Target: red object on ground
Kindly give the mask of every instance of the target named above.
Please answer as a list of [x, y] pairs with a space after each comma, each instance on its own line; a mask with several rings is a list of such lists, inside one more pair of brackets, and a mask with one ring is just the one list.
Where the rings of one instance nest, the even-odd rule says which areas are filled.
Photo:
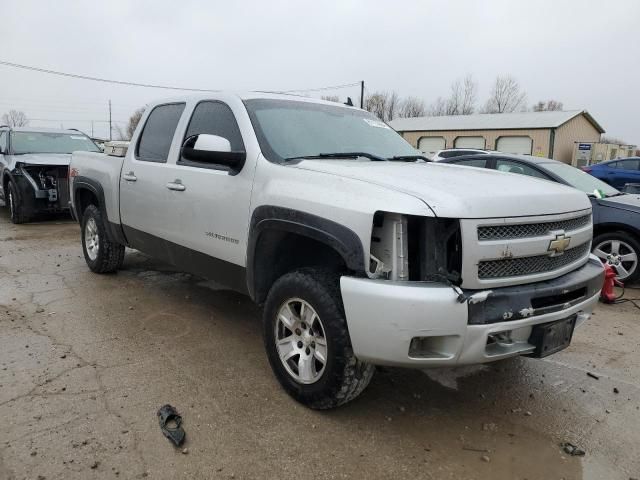
[[616, 286], [624, 286], [620, 281], [616, 280], [616, 273], [612, 266], [608, 264], [604, 264], [605, 272], [605, 277], [603, 286], [601, 291], [600, 300], [604, 303], [610, 304], [616, 302], [616, 296], [614, 288]]

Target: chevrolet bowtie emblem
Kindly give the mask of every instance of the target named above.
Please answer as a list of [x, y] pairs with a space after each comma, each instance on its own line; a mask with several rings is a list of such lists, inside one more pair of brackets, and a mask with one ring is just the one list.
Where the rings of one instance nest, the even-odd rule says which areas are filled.
[[568, 247], [570, 243], [571, 237], [567, 237], [564, 233], [556, 235], [555, 239], [550, 241], [548, 249], [548, 253], [554, 255], [558, 255], [563, 253]]

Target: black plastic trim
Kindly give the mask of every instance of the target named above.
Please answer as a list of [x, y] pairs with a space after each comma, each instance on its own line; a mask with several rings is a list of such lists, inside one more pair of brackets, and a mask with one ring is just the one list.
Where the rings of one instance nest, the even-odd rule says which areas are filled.
[[247, 294], [246, 269], [242, 266], [231, 263], [191, 249], [125, 225], [122, 226], [131, 247], [155, 258], [175, 266], [184, 271], [201, 277], [213, 280], [243, 294]]
[[335, 250], [343, 259], [348, 269], [353, 271], [357, 276], [365, 276], [364, 253], [362, 244], [357, 234], [348, 228], [338, 223], [309, 213], [287, 208], [266, 205], [256, 208], [253, 213], [251, 220], [247, 251], [247, 284], [250, 295], [255, 300], [257, 282], [255, 265], [257, 256], [261, 253], [256, 251], [256, 247], [262, 233], [268, 230], [275, 230], [305, 236], [325, 244]]
[[[600, 262], [591, 258], [584, 266], [560, 277], [551, 280], [522, 285], [492, 289], [485, 300], [476, 302], [471, 299], [468, 306], [468, 324], [487, 324], [512, 321], [561, 311], [571, 306], [582, 302], [594, 296], [601, 290], [604, 280], [604, 268]], [[579, 295], [569, 296], [570, 300], [562, 303], [543, 305], [537, 300], [556, 297], [560, 299], [575, 291], [579, 291]], [[464, 289], [465, 296], [472, 297], [477, 290]], [[534, 308], [534, 303], [539, 308]]]
[[105, 227], [110, 240], [123, 245], [128, 245], [127, 239], [120, 224], [109, 220], [106, 210], [104, 191], [101, 185], [96, 181], [90, 178], [82, 176], [78, 176], [74, 178], [73, 187], [73, 192], [71, 192], [73, 200], [73, 211], [72, 215], [76, 218], [78, 222], [82, 222], [82, 216], [83, 212], [79, 212], [76, 210], [78, 203], [78, 192], [84, 189], [90, 191], [97, 197], [99, 205], [97, 205], [106, 223]]

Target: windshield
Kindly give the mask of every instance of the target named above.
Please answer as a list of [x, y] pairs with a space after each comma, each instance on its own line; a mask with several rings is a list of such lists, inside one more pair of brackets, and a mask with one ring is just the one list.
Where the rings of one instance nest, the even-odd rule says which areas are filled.
[[60, 133], [54, 132], [50, 133], [38, 132], [12, 132], [11, 137], [11, 149], [13, 154], [49, 153], [60, 154], [69, 154], [75, 151], [81, 151], [100, 152], [100, 150], [89, 137], [81, 133]]
[[286, 159], [330, 153], [353, 152], [363, 152], [387, 159], [391, 157], [421, 155], [418, 151], [409, 145], [402, 137], [372, 114], [353, 108], [297, 101], [262, 99], [245, 100], [245, 104], [258, 137], [262, 151], [268, 160], [278, 162]]
[[545, 169], [556, 175], [573, 187], [582, 191], [588, 194], [594, 194], [594, 191], [601, 190], [606, 196], [610, 196], [620, 194], [620, 192], [606, 183], [579, 169], [563, 163], [543, 163]]

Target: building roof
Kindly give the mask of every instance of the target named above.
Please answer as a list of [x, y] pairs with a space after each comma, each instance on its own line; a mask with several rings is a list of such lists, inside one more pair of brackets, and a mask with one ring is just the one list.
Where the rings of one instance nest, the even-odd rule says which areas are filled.
[[555, 128], [582, 114], [602, 134], [604, 130], [586, 110], [573, 110], [571, 111], [557, 111], [527, 112], [492, 114], [483, 114], [440, 116], [405, 118], [400, 118], [390, 121], [389, 125], [394, 129], [401, 132], [414, 131], [443, 131], [476, 130], [530, 129], [536, 129]]

